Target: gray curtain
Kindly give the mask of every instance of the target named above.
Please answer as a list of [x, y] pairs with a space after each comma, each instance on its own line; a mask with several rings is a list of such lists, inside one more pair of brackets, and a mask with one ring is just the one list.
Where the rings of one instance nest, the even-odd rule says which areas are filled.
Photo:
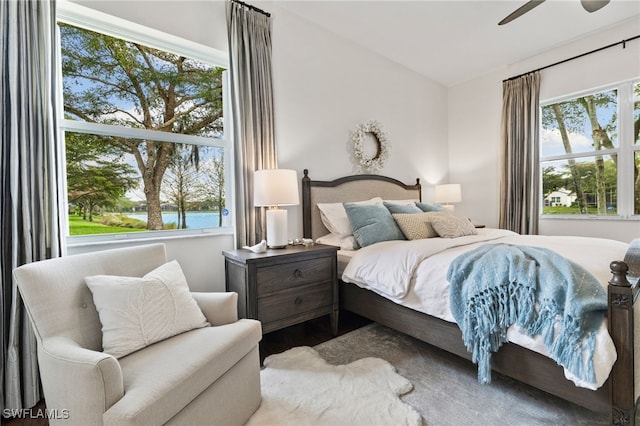
[[0, 350], [2, 381], [0, 403], [3, 409], [31, 408], [41, 399], [36, 353], [36, 341], [22, 301], [12, 277], [12, 270], [21, 264], [61, 255], [63, 248], [61, 243], [62, 227], [59, 212], [60, 193], [64, 188], [60, 180], [61, 152], [57, 135], [55, 107], [55, 1], [1, 1], [0, 6], [0, 71], [1, 77], [0, 95], [2, 108], [0, 112], [0, 128], [2, 132], [2, 143], [0, 149], [0, 188], [1, 192], [0, 221], [1, 256], [0, 261], [0, 282], [2, 289], [0, 302], [2, 341]]
[[538, 234], [539, 198], [539, 101], [540, 73], [534, 72], [518, 78], [505, 81], [503, 85], [503, 100], [501, 134], [501, 181], [499, 227], [523, 234]]
[[233, 127], [235, 168], [236, 245], [240, 247], [246, 245], [253, 245], [263, 239], [264, 219], [264, 212], [253, 205], [253, 172], [257, 170], [277, 168], [277, 161], [274, 131], [274, 116], [271, 53], [271, 31], [270, 17], [243, 4], [231, 1], [227, 5], [227, 24], [230, 62], [231, 102], [234, 123]]

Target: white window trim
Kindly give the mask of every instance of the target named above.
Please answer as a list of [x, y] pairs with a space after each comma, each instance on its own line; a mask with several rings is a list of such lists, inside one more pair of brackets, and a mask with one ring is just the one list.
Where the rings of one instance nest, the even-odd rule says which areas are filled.
[[[633, 86], [640, 83], [640, 77], [623, 81], [545, 100], [540, 102], [540, 109], [545, 106], [566, 100], [573, 99], [595, 93], [616, 89], [618, 90], [618, 147], [614, 149], [592, 151], [581, 153], [548, 156], [539, 158], [539, 166], [540, 170], [543, 162], [576, 158], [592, 157], [603, 155], [617, 155], [618, 161], [617, 186], [617, 215], [596, 215], [592, 214], [580, 215], [543, 214], [544, 198], [540, 196], [540, 219], [609, 220], [619, 221], [624, 220], [640, 221], [640, 215], [633, 215], [633, 171], [634, 151], [640, 152], [640, 146], [635, 145], [632, 137], [633, 121], [633, 108], [622, 109], [621, 106], [631, 104], [633, 99]], [[540, 173], [539, 187], [542, 188], [542, 174]], [[542, 123], [540, 123], [540, 133], [542, 133]]]
[[[59, 0], [56, 4], [56, 15], [57, 21], [122, 39], [143, 44], [149, 47], [188, 57], [220, 67], [229, 69], [229, 58], [227, 53], [216, 49], [86, 7], [64, 0]], [[232, 129], [229, 104], [230, 98], [228, 87], [228, 72], [223, 72], [223, 97], [224, 139], [218, 138], [186, 135], [79, 121], [65, 119], [62, 113], [58, 123], [58, 131], [62, 137], [65, 131], [77, 131], [85, 133], [116, 135], [129, 138], [142, 139], [147, 138], [160, 141], [191, 144], [203, 146], [220, 147], [224, 149], [225, 170], [231, 170], [233, 163]], [[66, 235], [66, 247], [75, 247], [90, 244], [103, 244], [142, 241], [157, 239], [196, 237], [206, 235], [229, 235], [235, 232], [235, 214], [231, 213], [228, 225], [223, 227], [179, 230], [132, 232], [128, 233], [102, 234], [75, 236]], [[226, 173], [225, 178], [227, 209], [233, 212], [234, 200], [233, 173]], [[58, 101], [60, 110], [63, 110], [61, 58], [59, 58], [58, 68], [60, 77], [57, 84], [59, 91]], [[68, 205], [65, 189], [63, 205]], [[68, 224], [68, 213], [64, 208], [65, 220]], [[66, 172], [63, 181], [66, 188]], [[62, 154], [63, 161], [67, 161], [63, 152]], [[55, 47], [60, 51], [60, 45]]]

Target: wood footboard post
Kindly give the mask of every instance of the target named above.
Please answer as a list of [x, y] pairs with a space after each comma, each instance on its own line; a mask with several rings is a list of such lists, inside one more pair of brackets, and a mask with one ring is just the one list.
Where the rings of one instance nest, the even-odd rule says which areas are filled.
[[627, 279], [628, 265], [620, 261], [613, 261], [610, 266], [613, 275], [608, 287], [608, 329], [617, 351], [617, 360], [613, 367], [610, 378], [611, 425], [635, 425], [634, 367], [634, 315], [633, 308], [636, 290]]

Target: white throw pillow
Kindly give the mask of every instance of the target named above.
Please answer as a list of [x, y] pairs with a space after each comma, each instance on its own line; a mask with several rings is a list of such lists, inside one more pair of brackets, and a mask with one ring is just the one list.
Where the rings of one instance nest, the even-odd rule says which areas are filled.
[[[322, 222], [330, 232], [337, 235], [341, 238], [345, 238], [353, 234], [352, 228], [346, 213], [343, 203], [318, 203], [317, 206], [319, 208]], [[371, 198], [373, 199], [352, 203], [365, 205], [376, 204], [383, 205], [383, 200], [379, 197]]]
[[141, 278], [105, 275], [88, 276], [85, 280], [90, 290], [102, 324], [103, 342], [103, 351], [119, 358], [149, 345], [180, 333], [210, 325], [191, 294], [182, 270], [178, 262], [174, 260], [163, 265], [150, 272]]

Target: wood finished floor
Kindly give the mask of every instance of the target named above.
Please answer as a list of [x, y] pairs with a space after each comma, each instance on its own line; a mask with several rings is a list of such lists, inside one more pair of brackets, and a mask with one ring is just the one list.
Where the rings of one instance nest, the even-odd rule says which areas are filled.
[[[332, 333], [330, 324], [329, 317], [325, 316], [286, 328], [265, 334], [259, 346], [261, 362], [269, 355], [279, 353], [297, 346], [314, 346], [329, 340], [334, 337]], [[346, 334], [371, 322], [355, 314], [348, 312], [341, 312], [340, 317], [338, 335]], [[3, 424], [13, 426], [47, 426], [49, 422], [45, 419], [11, 419], [3, 418], [1, 422]], [[44, 400], [31, 409], [33, 413], [46, 408]]]

